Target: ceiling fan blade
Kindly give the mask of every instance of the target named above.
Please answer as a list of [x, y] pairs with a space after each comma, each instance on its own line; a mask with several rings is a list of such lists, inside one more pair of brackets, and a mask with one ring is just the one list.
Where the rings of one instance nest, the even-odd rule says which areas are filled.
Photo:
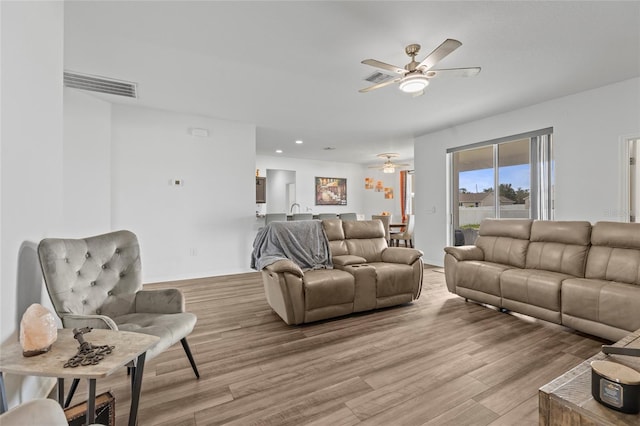
[[424, 90], [425, 89], [421, 90], [412, 94], [411, 96], [414, 98], [417, 97], [424, 95]]
[[375, 85], [364, 88], [359, 90], [360, 93], [364, 93], [377, 89], [381, 88], [386, 86], [400, 81], [401, 77], [395, 79], [386, 81]]
[[408, 71], [403, 68], [399, 68], [399, 67], [392, 65], [373, 59], [366, 59], [361, 62], [361, 63], [375, 67], [383, 69], [394, 72], [395, 73], [404, 75], [404, 74]]
[[466, 68], [462, 68], [442, 69], [432, 69], [425, 73], [426, 76], [430, 78], [433, 77], [447, 76], [460, 77], [471, 77], [477, 75], [481, 71], [481, 67], [470, 67]]
[[430, 53], [416, 68], [420, 69], [424, 72], [430, 69], [436, 64], [456, 49], [463, 44], [457, 40], [451, 39], [446, 39], [443, 43]]

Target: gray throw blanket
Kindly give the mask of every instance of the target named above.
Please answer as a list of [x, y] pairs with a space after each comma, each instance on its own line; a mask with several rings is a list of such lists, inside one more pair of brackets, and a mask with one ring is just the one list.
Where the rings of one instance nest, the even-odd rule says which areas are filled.
[[289, 259], [298, 265], [302, 270], [317, 269], [332, 269], [333, 265], [331, 260], [328, 240], [320, 220], [304, 220], [302, 221], [272, 222], [260, 229], [254, 241], [251, 262], [251, 268], [259, 270], [279, 260]]

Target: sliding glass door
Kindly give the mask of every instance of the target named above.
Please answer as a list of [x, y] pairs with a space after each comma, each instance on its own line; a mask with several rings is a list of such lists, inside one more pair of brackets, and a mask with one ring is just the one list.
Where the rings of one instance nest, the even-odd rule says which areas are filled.
[[539, 131], [448, 150], [451, 174], [450, 201], [450, 226], [451, 242], [471, 244], [475, 241], [480, 222], [485, 218], [523, 218], [550, 219], [552, 215], [553, 164], [551, 157], [551, 128]]

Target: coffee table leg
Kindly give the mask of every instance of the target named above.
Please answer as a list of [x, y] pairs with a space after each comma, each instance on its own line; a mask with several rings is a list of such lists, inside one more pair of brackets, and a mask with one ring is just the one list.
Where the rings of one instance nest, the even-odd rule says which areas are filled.
[[89, 389], [87, 404], [87, 424], [91, 424], [95, 423], [96, 407], [95, 409], [96, 393], [96, 379], [88, 379]]
[[145, 352], [138, 356], [135, 367], [134, 372], [134, 379], [132, 385], [132, 397], [130, 409], [129, 422], [129, 426], [136, 426], [137, 422], [137, 415], [142, 381], [143, 375], [144, 365], [146, 356], [146, 352]]
[[6, 397], [6, 391], [4, 383], [3, 373], [0, 370], [0, 414], [6, 412], [8, 409], [8, 405]]

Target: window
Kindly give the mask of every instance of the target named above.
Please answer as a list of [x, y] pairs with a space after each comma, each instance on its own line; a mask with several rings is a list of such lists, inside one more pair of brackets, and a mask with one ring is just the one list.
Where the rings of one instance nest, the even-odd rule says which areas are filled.
[[402, 220], [406, 221], [407, 217], [405, 216], [415, 214], [414, 211], [415, 200], [414, 181], [415, 183], [414, 174], [414, 170], [410, 170], [406, 171], [400, 171], [400, 197]]
[[553, 177], [553, 169], [551, 140], [552, 128], [448, 150], [451, 174], [450, 181], [450, 238], [457, 243], [472, 244], [475, 240], [480, 222], [485, 218], [518, 218], [551, 219], [553, 215], [552, 201]]

